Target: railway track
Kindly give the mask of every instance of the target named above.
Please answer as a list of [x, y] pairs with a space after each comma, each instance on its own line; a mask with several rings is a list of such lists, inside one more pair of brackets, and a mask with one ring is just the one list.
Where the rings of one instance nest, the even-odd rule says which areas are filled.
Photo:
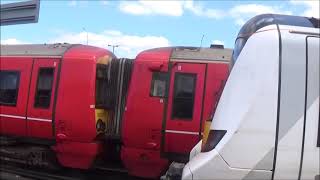
[[16, 166], [13, 166], [1, 164], [0, 169], [1, 172], [4, 172], [21, 176], [21, 177], [39, 180], [84, 180], [85, 178], [86, 177], [81, 177], [78, 175], [77, 177], [73, 176], [70, 177], [68, 173], [57, 172], [57, 173], [40, 170], [41, 171], [34, 169], [24, 168]]
[[0, 166], [0, 173], [4, 172], [5, 173], [17, 175], [24, 178], [21, 179], [43, 180], [91, 180], [95, 179], [100, 180], [100, 179], [107, 180], [141, 180], [141, 178], [134, 177], [130, 176], [125, 172], [117, 171], [106, 169], [93, 170], [89, 171], [85, 171], [69, 169], [65, 169], [58, 171], [48, 171], [40, 168], [38, 169], [25, 166], [10, 165], [1, 163]]

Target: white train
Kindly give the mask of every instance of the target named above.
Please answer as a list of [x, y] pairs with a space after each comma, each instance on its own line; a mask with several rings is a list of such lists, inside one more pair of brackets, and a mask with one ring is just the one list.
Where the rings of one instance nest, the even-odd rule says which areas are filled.
[[266, 14], [254, 17], [245, 24], [240, 31], [236, 40], [233, 56], [234, 64], [224, 89], [211, 125], [209, 135], [205, 145], [201, 147], [201, 141], [193, 149], [190, 155], [190, 160], [183, 169], [182, 179], [218, 180], [227, 179], [264, 179], [268, 180], [301, 179], [319, 180], [320, 128], [319, 121], [319, 49], [319, 32], [319, 19], [293, 16]]

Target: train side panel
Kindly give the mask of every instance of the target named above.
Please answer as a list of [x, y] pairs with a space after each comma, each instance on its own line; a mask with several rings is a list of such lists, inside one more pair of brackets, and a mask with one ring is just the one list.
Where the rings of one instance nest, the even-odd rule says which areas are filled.
[[50, 58], [35, 58], [33, 61], [32, 75], [30, 77], [30, 83], [29, 98], [27, 108], [27, 135], [28, 137], [44, 139], [49, 140], [54, 140], [55, 137], [54, 134], [53, 108], [54, 104], [55, 91], [57, 84], [57, 79], [60, 59]]
[[[308, 37], [304, 34], [298, 34], [282, 31], [282, 42], [283, 48], [282, 73], [281, 77], [282, 83], [281, 92], [279, 134], [277, 146], [277, 150], [274, 179], [288, 179], [301, 178], [303, 173], [304, 179], [313, 179], [319, 172], [319, 147], [317, 147], [317, 139], [319, 107], [319, 37]], [[302, 28], [295, 29], [302, 31]], [[291, 27], [282, 27], [285, 29]]]
[[203, 114], [201, 132], [203, 132], [204, 124], [205, 121], [212, 118], [215, 111], [218, 100], [220, 98], [222, 91], [227, 79], [229, 72], [229, 63], [217, 63], [211, 64], [212, 63], [208, 64], [207, 75], [205, 82], [206, 86], [204, 100]]
[[306, 112], [304, 146], [301, 170], [301, 179], [309, 179], [316, 178], [312, 175], [316, 174], [320, 178], [319, 166], [320, 162], [320, 151], [320, 105], [319, 107], [320, 101], [319, 97], [320, 89], [319, 90], [320, 82], [320, 69], [319, 41], [319, 37], [309, 37], [307, 40], [308, 45], [307, 52], [308, 75], [307, 84], [307, 90], [308, 94], [307, 97], [307, 101], [308, 111]]

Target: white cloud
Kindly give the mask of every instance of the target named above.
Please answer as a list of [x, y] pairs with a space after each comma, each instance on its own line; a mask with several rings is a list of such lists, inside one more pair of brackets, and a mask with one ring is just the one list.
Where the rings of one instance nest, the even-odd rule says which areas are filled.
[[[150, 35], [141, 36], [126, 34], [119, 31], [113, 30], [107, 30], [101, 33], [96, 33], [88, 32], [88, 39], [89, 45], [97, 46], [104, 48], [108, 48], [107, 44], [119, 45], [119, 47], [115, 48], [115, 54], [119, 57], [126, 57], [133, 58], [140, 52], [144, 50], [152, 48], [159, 47], [169, 46], [170, 44], [169, 40], [164, 37], [160, 36], [148, 36]], [[87, 33], [83, 31], [78, 33], [69, 33], [63, 34], [49, 41], [49, 43], [64, 43], [62, 42], [71, 43], [75, 43], [86, 44], [87, 37]]]
[[224, 15], [223, 11], [217, 9], [213, 9], [205, 8], [201, 5], [199, 4], [195, 4], [194, 1], [188, 0], [190, 1], [185, 1], [184, 8], [185, 6], [185, 9], [190, 11], [195, 14], [195, 15], [200, 16], [211, 18], [215, 18], [217, 19], [223, 17]]
[[129, 14], [138, 15], [153, 15], [151, 14], [158, 15], [177, 16], [181, 16], [183, 13], [183, 1], [126, 1], [120, 3], [119, 7], [121, 11]]
[[[255, 16], [259, 14], [265, 14], [267, 13], [293, 15], [292, 11], [287, 7], [281, 6], [280, 4], [271, 6], [270, 5], [256, 4], [253, 3], [249, 4], [241, 4], [225, 10], [218, 9], [208, 8], [202, 4], [202, 2], [191, 0], [148, 0], [144, 1], [141, 0], [137, 1], [125, 1], [120, 3], [119, 7], [121, 11], [128, 14], [137, 15], [151, 15], [174, 16], [178, 17], [187, 12], [194, 14], [196, 16], [211, 18], [215, 19], [219, 19], [227, 17], [232, 17], [237, 25], [243, 25], [246, 21]], [[305, 6], [306, 10], [300, 15], [307, 16], [311, 16], [319, 18], [319, 0], [290, 0], [291, 4]]]
[[320, 16], [320, 11], [319, 13], [320, 5], [320, 1], [318, 0], [309, 1], [305, 1], [291, 0], [290, 3], [294, 5], [301, 5], [306, 7], [307, 8], [301, 15], [303, 16], [319, 18]]
[[[144, 50], [159, 47], [165, 47], [170, 46], [169, 40], [162, 36], [154, 36], [148, 35], [142, 36], [127, 34], [121, 32], [116, 30], [107, 30], [100, 33], [96, 33], [88, 32], [88, 44], [91, 45], [104, 48], [109, 48], [112, 52], [112, 48], [107, 46], [108, 44], [119, 45], [119, 47], [115, 48], [115, 54], [119, 57], [123, 57], [134, 58], [139, 53]], [[82, 44], [87, 44], [87, 32], [83, 31], [78, 33], [67, 33], [63, 31], [65, 33], [61, 33], [56, 37], [51, 39], [46, 43], [61, 43]], [[22, 44], [31, 44], [30, 42], [26, 42], [15, 38], [9, 38], [4, 40], [1, 40], [1, 44], [5, 45]]]
[[221, 18], [223, 15], [223, 11], [216, 9], [212, 9], [206, 8], [202, 5], [198, 3], [196, 5], [193, 0], [182, 0], [178, 1], [172, 0], [167, 0], [145, 1], [139, 0], [141, 1], [129, 1], [121, 2], [119, 6], [120, 10], [125, 13], [136, 15], [153, 15], [176, 16], [182, 16], [185, 11], [191, 12], [192, 13], [197, 16], [199, 16], [211, 18]]
[[281, 8], [277, 6], [271, 6], [256, 4], [243, 4], [234, 7], [230, 9], [229, 13], [231, 17], [233, 17], [235, 20], [236, 24], [241, 25], [242, 25], [249, 19], [259, 14], [271, 13], [274, 14], [286, 14], [290, 15], [293, 13], [290, 11], [288, 11]]
[[225, 44], [223, 41], [219, 40], [214, 40], [213, 39], [212, 44], [223, 45]]
[[1, 44], [5, 45], [9, 45], [22, 44], [29, 44], [29, 43], [19, 40], [15, 38], [8, 38], [10, 39], [1, 40]]
[[119, 31], [115, 30], [107, 30], [103, 32], [106, 34], [112, 36], [120, 36], [123, 34]]

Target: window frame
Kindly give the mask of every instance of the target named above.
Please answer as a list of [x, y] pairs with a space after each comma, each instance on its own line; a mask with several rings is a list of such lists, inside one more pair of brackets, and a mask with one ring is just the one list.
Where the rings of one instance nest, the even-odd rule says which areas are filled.
[[4, 73], [2, 72], [9, 73], [16, 73], [17, 75], [16, 91], [16, 96], [14, 104], [12, 104], [4, 103], [0, 101], [0, 106], [5, 106], [16, 107], [18, 102], [19, 93], [20, 85], [20, 81], [21, 71], [17, 70], [0, 70], [0, 73]]
[[[181, 72], [177, 72], [175, 73], [174, 82], [174, 86], [172, 98], [171, 116], [171, 119], [174, 120], [192, 121], [194, 116], [194, 112], [195, 100], [196, 93], [197, 77], [197, 73], [189, 73]], [[187, 118], [183, 117], [175, 117], [174, 115], [175, 99], [178, 97], [175, 97], [177, 88], [177, 85], [176, 81], [178, 76], [182, 76], [181, 75], [194, 77], [193, 81], [194, 83], [193, 89], [192, 104], [192, 113], [191, 117]]]
[[[152, 75], [151, 84], [149, 92], [149, 97], [165, 98], [169, 97], [168, 96], [168, 90], [169, 80], [169, 76], [168, 72], [164, 72], [158, 71], [157, 72], [153, 72]], [[155, 78], [157, 74], [161, 74], [165, 76], [165, 89], [164, 96], [157, 96], [153, 95], [153, 92], [154, 88], [155, 80], [159, 80], [159, 78], [157, 79]]]
[[[55, 77], [55, 68], [53, 67], [39, 67], [38, 70], [37, 76], [37, 80], [35, 92], [34, 97], [33, 107], [39, 109], [49, 109], [51, 104], [52, 94]], [[43, 69], [51, 69], [53, 70], [52, 79], [51, 85], [50, 96], [49, 103], [48, 107], [47, 107], [36, 105], [38, 92], [39, 90], [39, 86], [38, 88], [40, 76], [40, 71]]]

